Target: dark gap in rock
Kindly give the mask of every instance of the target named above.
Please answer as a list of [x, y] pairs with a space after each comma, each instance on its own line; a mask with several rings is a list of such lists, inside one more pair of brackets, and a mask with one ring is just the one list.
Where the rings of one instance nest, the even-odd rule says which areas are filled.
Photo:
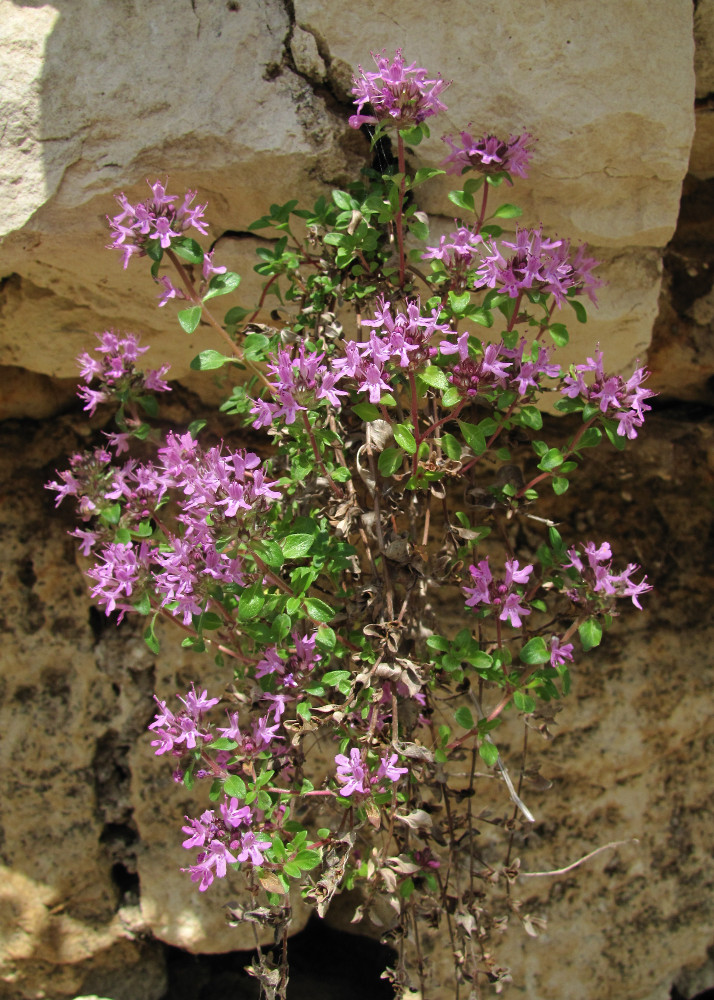
[[[394, 962], [395, 954], [391, 948], [367, 937], [346, 933], [330, 927], [317, 917], [312, 917], [304, 930], [289, 939], [290, 979], [287, 992], [290, 1000], [365, 1000], [393, 1000], [393, 988], [381, 975], [385, 968]], [[259, 1000], [259, 983], [244, 970], [253, 958], [253, 951], [240, 951], [216, 955], [192, 955], [177, 948], [166, 946], [168, 988], [161, 1000]]]
[[682, 993], [680, 991], [675, 985], [673, 985], [670, 994], [670, 1000], [714, 1000], [714, 988], [710, 988], [691, 997], [689, 997]]
[[33, 564], [32, 558], [28, 556], [17, 563], [17, 575], [21, 584], [29, 589], [32, 589], [37, 580]]
[[137, 831], [127, 824], [113, 823], [107, 823], [103, 829], [99, 841], [102, 845], [120, 843], [126, 846], [136, 843], [138, 839], [138, 835]]
[[96, 644], [100, 641], [104, 632], [110, 623], [106, 615], [93, 605], [89, 609], [89, 625]]
[[112, 881], [119, 891], [120, 895], [120, 905], [128, 905], [132, 903], [138, 903], [140, 894], [140, 884], [138, 874], [130, 871], [122, 863], [115, 863], [111, 868], [111, 877]]

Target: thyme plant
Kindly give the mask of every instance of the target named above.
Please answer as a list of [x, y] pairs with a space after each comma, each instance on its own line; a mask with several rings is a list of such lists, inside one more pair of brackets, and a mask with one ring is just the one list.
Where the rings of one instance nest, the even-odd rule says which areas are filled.
[[[205, 893], [216, 879], [231, 878], [248, 891], [232, 918], [268, 927], [284, 948], [295, 892], [324, 915], [336, 892], [362, 888], [357, 920], [376, 910], [398, 958], [387, 974], [400, 998], [411, 988], [428, 997], [419, 928], [443, 922], [453, 947], [455, 996], [472, 996], [509, 978], [492, 949], [494, 885], [519, 878], [513, 832], [534, 820], [499, 750], [499, 727], [508, 712], [536, 728], [571, 687], [570, 664], [599, 643], [622, 598], [638, 601], [650, 587], [634, 563], [618, 569], [607, 541], [564, 539], [548, 518], [536, 519], [543, 536], [538, 550], [524, 549], [518, 521], [534, 514], [542, 490], [561, 495], [590, 450], [608, 439], [618, 450], [635, 437], [648, 409], [644, 367], [627, 378], [607, 371], [602, 351], [564, 370], [555, 357], [569, 337], [567, 323], [583, 323], [599, 283], [586, 248], [515, 223], [522, 212], [502, 195], [529, 170], [532, 136], [446, 135], [448, 154], [440, 168], [409, 166], [448, 85], [397, 54], [354, 78], [357, 109], [349, 124], [367, 131], [386, 168], [365, 168], [358, 180], [302, 209], [296, 199], [275, 205], [250, 227], [272, 239], [256, 251], [264, 288], [259, 303], [234, 305], [219, 319], [215, 300], [236, 291], [240, 281], [197, 242], [208, 230], [194, 191], [178, 198], [157, 180], [147, 200], [133, 205], [122, 193], [110, 232], [125, 265], [145, 259], [161, 291], [159, 306], [177, 302], [182, 330], [216, 335], [191, 365], [202, 372], [228, 367], [238, 383], [221, 409], [241, 416], [257, 445], [252, 452], [229, 441], [202, 444], [202, 422], [160, 435], [155, 394], [168, 391], [167, 370], [141, 371], [139, 342], [132, 333], [103, 332], [95, 353], [80, 357], [85, 410], [113, 404], [117, 423], [102, 445], [75, 457], [51, 488], [76, 500], [82, 525], [73, 532], [95, 564], [88, 571], [93, 599], [106, 611], [146, 616], [145, 642], [157, 653], [156, 620], [173, 619], [187, 647], [226, 668], [226, 691], [206, 691], [198, 680], [189, 692], [159, 692], [150, 744], [198, 802], [183, 824], [187, 876]], [[502, 853], [499, 863], [487, 862], [478, 850], [480, 781], [485, 774], [497, 777], [504, 796]], [[453, 177], [454, 231], [434, 239], [417, 199], [419, 186], [444, 173]], [[288, 963], [260, 949], [252, 968], [266, 997], [286, 997]], [[565, 447], [548, 443], [541, 408], [544, 399], [558, 412], [582, 418]], [[277, 296], [288, 318], [279, 329], [258, 321], [269, 296]]]

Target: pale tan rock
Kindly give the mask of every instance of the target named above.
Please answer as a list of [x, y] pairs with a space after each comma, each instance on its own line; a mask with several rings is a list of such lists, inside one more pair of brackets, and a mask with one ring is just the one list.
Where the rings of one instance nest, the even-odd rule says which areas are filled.
[[315, 82], [323, 82], [326, 74], [326, 67], [319, 53], [315, 37], [308, 31], [299, 26], [295, 26], [290, 44], [290, 50], [294, 59], [296, 68], [299, 72]]
[[[307, 202], [327, 182], [340, 184], [369, 156], [367, 144], [308, 84], [282, 64], [286, 43], [300, 72], [318, 82], [325, 71], [332, 91], [347, 102], [355, 63], [370, 65], [365, 30], [389, 49], [403, 44], [407, 57], [455, 79], [446, 96], [449, 110], [419, 154], [422, 162], [437, 163], [444, 153], [438, 135], [472, 123], [474, 130], [531, 131], [540, 139], [530, 182], [520, 184], [515, 198], [526, 207], [525, 218], [561, 235], [591, 242], [597, 252], [642, 248], [643, 260], [671, 237], [692, 135], [692, 26], [689, 0], [623, 5], [612, 0], [577, 12], [564, 0], [537, 11], [512, 2], [480, 12], [476, 28], [471, 8], [450, 4], [437, 32], [425, 33], [418, 7], [401, 11], [398, 19], [380, 0], [361, 5], [298, 0], [293, 26], [280, 2], [235, 5], [199, 0], [192, 9], [165, 1], [125, 9], [97, 3], [63, 7], [58, 17], [48, 8], [21, 8], [2, 0], [11, 30], [4, 39], [5, 79], [14, 79], [8, 113], [22, 133], [21, 154], [13, 130], [5, 132], [3, 152], [12, 175], [2, 191], [5, 238], [0, 248], [0, 273], [12, 276], [0, 293], [0, 363], [68, 379], [74, 372], [74, 355], [91, 345], [93, 332], [108, 328], [138, 331], [154, 348], [146, 363], [172, 362], [174, 376], [197, 388], [187, 366], [200, 349], [219, 347], [215, 336], [203, 325], [189, 338], [176, 327], [174, 303], [156, 310], [156, 290], [138, 260], [122, 273], [117, 256], [100, 251], [108, 238], [103, 216], [114, 213], [113, 192], [124, 189], [131, 200], [146, 196], [145, 179], [171, 174], [171, 190], [197, 189], [207, 202], [213, 240], [226, 229], [239, 233], [273, 201], [285, 201], [295, 189]], [[657, 282], [631, 289], [638, 309], [615, 315], [608, 288], [600, 294], [604, 311], [613, 314], [617, 353], [635, 355], [648, 340]], [[245, 277], [238, 294], [213, 302], [219, 320], [223, 305], [256, 305], [260, 286], [245, 242], [230, 261]], [[420, 194], [427, 212], [444, 212], [447, 182], [437, 180]], [[162, 53], [182, 53], [180, 65], [156, 57], [152, 46], [160, 36]], [[620, 346], [626, 328], [636, 340], [627, 350]]]

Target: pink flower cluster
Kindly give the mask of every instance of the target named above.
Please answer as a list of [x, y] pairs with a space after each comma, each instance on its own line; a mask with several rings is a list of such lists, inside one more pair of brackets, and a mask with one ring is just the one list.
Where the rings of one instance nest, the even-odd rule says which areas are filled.
[[150, 731], [156, 731], [158, 739], [152, 741], [151, 745], [157, 748], [154, 754], [161, 755], [167, 753], [180, 757], [188, 750], [196, 749], [199, 740], [209, 742], [214, 738], [210, 730], [203, 730], [203, 714], [219, 702], [219, 698], [208, 698], [207, 689], [197, 695], [194, 686], [185, 698], [179, 697], [185, 708], [173, 714], [166, 704], [155, 697], [160, 710], [155, 716], [154, 720], [148, 727]]
[[499, 579], [492, 576], [488, 557], [475, 565], [470, 565], [469, 570], [474, 586], [466, 586], [462, 588], [467, 597], [466, 606], [475, 608], [479, 604], [492, 607], [498, 612], [499, 619], [508, 622], [513, 628], [520, 628], [522, 624], [521, 617], [531, 614], [531, 610], [523, 604], [523, 597], [515, 586], [527, 584], [534, 567], [530, 564], [520, 569], [518, 560], [505, 560], [505, 578]]
[[[638, 564], [630, 563], [624, 571], [618, 574], [613, 573], [611, 566], [612, 555], [611, 546], [606, 542], [598, 546], [592, 541], [581, 546], [581, 552], [575, 547], [568, 549], [569, 561], [564, 564], [564, 568], [572, 567], [580, 574], [587, 592], [620, 598], [630, 597], [634, 605], [640, 610], [639, 596], [653, 589], [645, 575], [640, 583], [636, 583], [630, 578], [641, 569]], [[576, 587], [568, 592], [571, 599], [580, 602], [583, 598], [583, 593]]]
[[397, 767], [398, 755], [394, 754], [381, 758], [379, 767], [375, 774], [371, 775], [367, 766], [363, 761], [359, 748], [351, 748], [349, 757], [343, 754], [336, 754], [335, 761], [337, 765], [336, 777], [342, 786], [339, 793], [344, 797], [348, 797], [355, 793], [367, 794], [373, 786], [379, 785], [379, 791], [383, 791], [383, 783], [385, 779], [394, 782], [399, 781], [402, 774], [408, 773], [408, 768]]
[[419, 297], [407, 301], [406, 311], [392, 314], [389, 301], [378, 299], [374, 320], [364, 320], [362, 325], [373, 329], [367, 342], [349, 341], [345, 342], [345, 356], [334, 361], [332, 367], [342, 375], [355, 380], [357, 391], [368, 391], [370, 403], [378, 403], [383, 392], [391, 392], [390, 375], [386, 368], [388, 364], [401, 369], [418, 370], [438, 353], [436, 348], [430, 345], [431, 338], [438, 333], [445, 335], [450, 332], [450, 325], [438, 323], [439, 310], [435, 309], [427, 316], [422, 315]]
[[460, 335], [455, 344], [451, 341], [441, 341], [439, 346], [442, 355], [458, 354], [458, 359], [447, 376], [450, 383], [458, 389], [463, 398], [469, 399], [492, 390], [510, 388], [523, 397], [540, 388], [541, 377], [557, 378], [560, 374], [560, 367], [550, 363], [550, 350], [539, 345], [528, 349], [525, 337], [513, 348], [506, 348], [503, 343], [485, 345], [474, 358], [469, 348], [470, 334], [466, 331]]
[[[641, 386], [650, 373], [643, 367], [638, 368], [626, 382], [620, 375], [607, 375], [604, 371], [602, 350], [597, 350], [594, 357], [589, 357], [585, 363], [573, 366], [571, 374], [565, 376], [564, 385], [561, 391], [564, 396], [571, 398], [581, 397], [586, 403], [596, 403], [602, 413], [614, 418], [618, 422], [617, 435], [634, 439], [637, 435], [637, 429], [643, 425], [646, 412], [652, 408], [644, 401], [657, 394]], [[588, 385], [585, 375], [594, 374], [594, 378]]]
[[[85, 403], [84, 409], [93, 414], [98, 404], [117, 398], [121, 392], [123, 403], [130, 393], [137, 397], [147, 392], [161, 392], [170, 391], [170, 387], [163, 378], [169, 371], [169, 365], [143, 372], [135, 367], [136, 360], [150, 348], [139, 346], [138, 338], [130, 332], [121, 337], [112, 331], [96, 334], [100, 343], [96, 350], [102, 356], [98, 358], [84, 351], [78, 358], [81, 377], [88, 385], [78, 387], [77, 394]], [[94, 390], [88, 386], [96, 378], [101, 384], [102, 388]]]
[[[449, 84], [439, 76], [435, 79], [428, 79], [426, 70], [413, 64], [406, 66], [401, 49], [397, 49], [391, 62], [384, 52], [372, 55], [377, 67], [377, 72], [366, 72], [359, 66], [359, 75], [353, 78], [353, 92], [358, 112], [349, 118], [350, 127], [358, 128], [364, 124], [386, 123], [402, 129], [417, 125], [446, 108], [438, 97]], [[370, 113], [362, 114], [366, 105]]]
[[[183, 870], [189, 872], [192, 882], [198, 882], [200, 892], [206, 891], [216, 877], [223, 878], [227, 872], [227, 864], [237, 864], [249, 862], [256, 866], [262, 865], [264, 860], [263, 853], [273, 843], [268, 839], [260, 839], [262, 835], [249, 828], [255, 816], [249, 805], [242, 805], [236, 797], [226, 798], [219, 808], [220, 817], [211, 809], [204, 811], [198, 820], [185, 816], [188, 825], [181, 828], [188, 835], [181, 845], [188, 850], [197, 847], [205, 848], [197, 855], [195, 864]], [[241, 825], [248, 829], [240, 830]]]
[[145, 256], [149, 241], [155, 240], [162, 249], [170, 248], [172, 239], [182, 236], [191, 226], [203, 235], [207, 234], [206, 223], [202, 220], [206, 205], [190, 206], [196, 196], [196, 191], [188, 191], [180, 205], [176, 206], [178, 196], [167, 194], [164, 186], [159, 180], [149, 186], [153, 195], [143, 202], [132, 205], [123, 193], [115, 197], [122, 211], [112, 218], [108, 217], [113, 239], [108, 248], [121, 250], [124, 269], [128, 266], [129, 261], [133, 255]]
[[304, 344], [300, 344], [297, 357], [293, 357], [292, 350], [282, 350], [278, 352], [277, 363], [268, 365], [268, 372], [275, 378], [271, 385], [276, 402], [259, 399], [254, 400], [250, 413], [255, 414], [254, 427], [270, 426], [276, 419], [283, 418], [286, 424], [294, 423], [298, 412], [307, 410], [312, 402], [325, 398], [335, 407], [340, 408], [340, 396], [346, 396], [347, 392], [334, 388], [342, 373], [331, 371], [321, 362], [325, 355], [306, 352]]
[[[474, 287], [496, 288], [515, 298], [530, 290], [537, 290], [553, 295], [558, 306], [562, 306], [569, 292], [586, 293], [592, 302], [596, 301], [594, 292], [603, 282], [590, 273], [598, 262], [593, 258], [586, 257], [587, 246], [582, 245], [571, 255], [569, 241], [543, 238], [542, 229], [533, 230], [517, 227], [515, 241], [506, 241], [486, 243], [480, 264], [476, 269]], [[514, 251], [505, 257], [502, 248]]]
[[532, 151], [533, 137], [528, 133], [512, 135], [507, 142], [489, 134], [475, 139], [468, 131], [461, 131], [457, 141], [448, 135], [442, 138], [452, 151], [441, 164], [446, 167], [447, 174], [462, 174], [471, 169], [487, 174], [507, 173], [526, 178]]
[[484, 242], [482, 237], [467, 227], [462, 226], [447, 235], [441, 235], [438, 246], [428, 246], [422, 255], [422, 259], [440, 260], [448, 272], [455, 276], [469, 270], [476, 261], [480, 260], [480, 251]]

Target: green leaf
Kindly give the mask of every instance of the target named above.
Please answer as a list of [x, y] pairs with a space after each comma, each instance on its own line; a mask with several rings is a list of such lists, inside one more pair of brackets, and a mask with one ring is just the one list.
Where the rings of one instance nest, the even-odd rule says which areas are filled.
[[453, 291], [449, 291], [448, 296], [449, 306], [454, 314], [458, 316], [463, 314], [471, 302], [471, 292], [467, 290], [461, 293], [457, 293]]
[[598, 446], [602, 439], [601, 431], [596, 427], [589, 427], [582, 435], [576, 446], [576, 450], [583, 448]]
[[299, 852], [295, 858], [295, 862], [301, 870], [305, 871], [313, 869], [319, 865], [322, 859], [320, 850], [306, 849]]
[[262, 353], [269, 343], [269, 338], [262, 334], [256, 332], [246, 335], [241, 345], [244, 357], [249, 360], [258, 360], [262, 357]]
[[151, 614], [151, 606], [150, 599], [148, 594], [143, 594], [140, 600], [132, 604], [132, 606], [139, 614], [146, 615]]
[[402, 465], [404, 454], [399, 448], [387, 448], [379, 455], [378, 464], [378, 468], [380, 473], [383, 477], [387, 478], [394, 474]]
[[396, 442], [403, 450], [409, 454], [414, 454], [417, 448], [416, 441], [412, 432], [406, 424], [396, 424], [393, 429], [394, 437]]
[[602, 638], [602, 627], [596, 620], [592, 619], [582, 624], [579, 628], [579, 633], [582, 645], [584, 651], [588, 651], [593, 648], [597, 647], [600, 643]]
[[147, 414], [152, 417], [156, 417], [158, 413], [158, 404], [156, 398], [151, 395], [137, 397], [137, 401]]
[[381, 413], [378, 407], [372, 403], [364, 402], [356, 404], [352, 407], [353, 411], [364, 421], [369, 422], [381, 418]]
[[348, 482], [351, 478], [351, 474], [348, 468], [341, 466], [339, 466], [330, 473], [332, 479], [337, 482]]
[[194, 621], [198, 631], [209, 630], [215, 630], [223, 626], [224, 622], [219, 615], [213, 612], [204, 611], [200, 616], [194, 616]]
[[564, 324], [555, 323], [550, 325], [549, 329], [549, 333], [556, 346], [562, 347], [567, 345], [569, 341], [569, 334]]
[[567, 300], [573, 309], [579, 323], [587, 323], [587, 313], [583, 304], [574, 298], [568, 298]]
[[256, 618], [260, 613], [265, 603], [266, 598], [260, 582], [256, 582], [247, 589], [243, 591], [239, 599], [238, 610], [238, 617], [240, 621], [248, 621]]
[[475, 210], [474, 200], [472, 195], [461, 191], [456, 190], [448, 192], [448, 197], [451, 202], [458, 207], [465, 210], [474, 212]]
[[231, 272], [226, 272], [222, 274], [216, 274], [212, 277], [207, 291], [202, 298], [204, 302], [214, 297], [230, 293], [236, 289], [240, 283], [241, 277], [237, 273]]
[[236, 775], [231, 775], [223, 782], [223, 789], [226, 795], [230, 797], [234, 797], [243, 800], [246, 794], [246, 784], [241, 778]]
[[563, 456], [560, 450], [556, 448], [551, 448], [546, 453], [538, 464], [538, 468], [544, 471], [551, 471], [559, 467], [563, 462]]
[[281, 541], [281, 545], [283, 553], [286, 558], [300, 558], [306, 556], [315, 541], [315, 535], [298, 533], [289, 535]]
[[519, 691], [514, 692], [513, 700], [515, 705], [518, 710], [527, 713], [535, 712], [536, 702], [531, 696]]
[[200, 245], [194, 240], [186, 237], [171, 240], [171, 249], [178, 256], [192, 264], [201, 264], [204, 258], [204, 254]]
[[526, 405], [521, 408], [519, 415], [521, 424], [532, 429], [537, 430], [541, 429], [543, 425], [542, 415], [538, 408], [532, 405]]
[[153, 654], [158, 654], [160, 650], [160, 645], [154, 631], [155, 617], [146, 629], [143, 636], [145, 642], [147, 646]]
[[202, 311], [201, 306], [194, 306], [178, 312], [178, 319], [181, 326], [186, 333], [190, 334], [194, 332], [198, 326], [201, 318]]
[[497, 762], [499, 754], [497, 747], [493, 743], [485, 741], [479, 747], [479, 754], [480, 756], [488, 766], [495, 766]]
[[275, 541], [267, 539], [261, 542], [253, 542], [253, 549], [260, 559], [273, 569], [278, 569], [283, 565], [284, 559], [282, 551], [280, 547]]
[[461, 706], [455, 711], [454, 716], [455, 720], [459, 726], [466, 730], [472, 730], [474, 727], [474, 722], [472, 714], [469, 708], [465, 706]]
[[449, 433], [444, 433], [441, 438], [441, 447], [449, 459], [457, 461], [461, 458], [461, 446], [457, 438]]
[[443, 406], [450, 408], [456, 406], [461, 400], [461, 396], [458, 388], [451, 386], [444, 392], [442, 399]]
[[333, 629], [326, 625], [323, 624], [318, 627], [316, 643], [320, 649], [328, 651], [335, 648], [337, 640], [336, 635]]
[[444, 392], [450, 388], [450, 384], [446, 375], [441, 369], [435, 366], [429, 366], [424, 371], [419, 373], [419, 377], [428, 385]]
[[224, 324], [227, 326], [233, 326], [238, 324], [250, 314], [252, 310], [247, 309], [239, 306], [234, 306], [225, 313], [224, 318]]
[[308, 615], [313, 619], [319, 622], [328, 623], [335, 615], [335, 611], [326, 603], [321, 600], [313, 598], [306, 598], [304, 602]]
[[301, 878], [301, 870], [299, 866], [296, 862], [292, 861], [291, 863], [290, 861], [285, 863], [283, 867], [283, 871], [289, 876], [293, 878]]
[[332, 190], [332, 198], [335, 204], [341, 209], [347, 211], [353, 210], [359, 207], [356, 201], [346, 192], [339, 190]]
[[522, 209], [512, 204], [505, 203], [498, 207], [493, 214], [492, 218], [517, 218], [523, 215]]
[[343, 670], [334, 670], [326, 673], [322, 678], [322, 682], [332, 687], [336, 687], [344, 680], [349, 680], [350, 676], [349, 671]]
[[486, 443], [483, 433], [480, 428], [475, 425], [458, 420], [458, 425], [467, 444], [477, 456], [483, 454], [486, 449]]
[[415, 175], [411, 182], [411, 187], [414, 187], [430, 179], [435, 176], [445, 174], [445, 171], [438, 168], [428, 167], [424, 167], [417, 170]]
[[238, 746], [237, 742], [226, 737], [219, 737], [211, 742], [208, 746], [209, 749], [224, 750], [230, 750], [234, 749]]
[[191, 370], [200, 371], [219, 369], [224, 365], [233, 361], [233, 359], [224, 355], [217, 351], [209, 349], [202, 352], [191, 360], [190, 365]]
[[556, 495], [561, 495], [565, 493], [569, 487], [569, 480], [565, 477], [559, 477], [557, 476], [552, 479], [551, 483], [553, 490]]
[[534, 637], [523, 646], [519, 654], [521, 662], [531, 665], [548, 662], [550, 659], [550, 653], [543, 638], [541, 637]]

